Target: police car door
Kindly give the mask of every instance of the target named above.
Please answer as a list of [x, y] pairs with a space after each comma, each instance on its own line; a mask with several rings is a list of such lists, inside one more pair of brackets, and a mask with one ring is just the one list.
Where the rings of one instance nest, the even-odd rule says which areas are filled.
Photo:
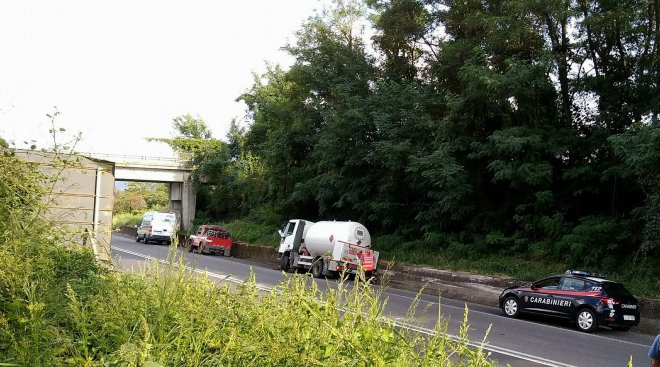
[[558, 289], [561, 277], [557, 276], [543, 279], [533, 284], [531, 288], [531, 292], [527, 293], [523, 298], [523, 308], [533, 312], [549, 314], [555, 314], [555, 311], [552, 306], [554, 295], [553, 293], [558, 291]]
[[557, 302], [554, 306], [557, 312], [567, 316], [571, 316], [571, 311], [577, 303], [582, 303], [582, 299], [586, 296], [586, 290], [595, 284], [592, 283], [583, 279], [569, 277], [565, 277], [561, 280], [558, 294], [555, 297]]

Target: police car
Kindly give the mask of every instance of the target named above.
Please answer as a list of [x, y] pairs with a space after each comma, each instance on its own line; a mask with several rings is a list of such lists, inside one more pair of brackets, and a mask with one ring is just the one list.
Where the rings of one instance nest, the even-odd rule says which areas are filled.
[[592, 332], [602, 325], [621, 330], [627, 330], [640, 323], [640, 309], [637, 301], [622, 284], [607, 279], [607, 275], [595, 274], [585, 271], [578, 271], [568, 270], [565, 274], [546, 277], [528, 286], [506, 288], [499, 297], [499, 306], [507, 317], [517, 318], [521, 312], [548, 315], [574, 320], [578, 329], [587, 332]]

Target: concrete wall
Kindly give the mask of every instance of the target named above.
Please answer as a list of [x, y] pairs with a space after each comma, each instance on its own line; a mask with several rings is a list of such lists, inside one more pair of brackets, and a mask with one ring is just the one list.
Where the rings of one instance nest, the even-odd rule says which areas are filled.
[[[75, 233], [71, 240], [83, 245], [92, 245], [91, 238], [96, 230], [95, 245], [99, 260], [110, 260], [110, 250], [113, 208], [114, 202], [114, 163], [98, 160], [94, 160], [78, 156], [56, 155], [52, 153], [27, 150], [17, 150], [15, 155], [27, 161], [38, 163], [41, 171], [50, 176], [56, 178], [52, 184], [51, 195], [44, 199], [48, 201], [46, 217]], [[97, 216], [96, 227], [94, 221], [95, 212]], [[99, 184], [97, 197], [97, 175]]]

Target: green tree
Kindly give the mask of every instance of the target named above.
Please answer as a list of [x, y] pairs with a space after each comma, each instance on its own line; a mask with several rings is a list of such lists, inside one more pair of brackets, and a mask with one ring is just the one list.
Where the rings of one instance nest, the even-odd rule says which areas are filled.
[[[427, 0], [366, 0], [362, 1], [335, 1], [323, 14], [310, 18], [299, 31], [297, 40], [284, 48], [296, 59], [289, 71], [269, 64], [264, 75], [256, 75], [251, 89], [238, 98], [246, 103], [250, 124], [242, 127], [233, 122], [226, 143], [213, 140], [204, 125], [183, 117], [175, 127], [179, 132], [175, 146], [194, 155], [198, 181], [207, 183], [200, 192], [210, 215], [244, 216], [265, 208], [272, 213], [314, 219], [349, 219], [362, 221], [376, 234], [395, 234], [412, 243], [415, 251], [437, 253], [472, 243], [478, 254], [507, 252], [573, 264], [589, 264], [612, 268], [641, 255], [649, 265], [658, 240], [658, 193], [653, 168], [657, 158], [652, 152], [659, 113], [657, 26], [658, 1]], [[367, 40], [361, 30], [367, 19], [372, 21], [374, 36]]]
[[[660, 125], [656, 123], [651, 125], [636, 125], [626, 133], [609, 137], [615, 152], [623, 162], [622, 176], [634, 179], [636, 183], [636, 187], [644, 193], [644, 201], [632, 212], [643, 226], [640, 252], [645, 255], [652, 254], [658, 254], [660, 249], [660, 153], [657, 149], [660, 145]], [[657, 259], [658, 255], [653, 257]]]
[[374, 62], [367, 54], [358, 32], [357, 16], [362, 11], [358, 8], [350, 11], [340, 8], [329, 20], [318, 19], [308, 24], [299, 35], [298, 45], [288, 48], [298, 61], [290, 71], [291, 78], [308, 88], [307, 103], [312, 105], [319, 114], [318, 129], [315, 133], [315, 145], [306, 162], [308, 167], [302, 180], [296, 185], [293, 199], [306, 202], [313, 198], [318, 208], [318, 214], [324, 217], [354, 218], [367, 221], [369, 212], [368, 198], [372, 193], [370, 164], [367, 156], [373, 148], [375, 128], [371, 115], [370, 97], [372, 93], [370, 86], [375, 76]]
[[125, 190], [117, 190], [115, 193], [115, 198], [114, 211], [118, 213], [134, 213], [149, 210], [166, 210], [169, 206], [169, 185], [161, 183], [128, 182]]
[[120, 190], [115, 190], [115, 199], [113, 212], [116, 214], [123, 213], [135, 213], [145, 211], [148, 207], [143, 195], [137, 192], [127, 192]]
[[370, 168], [366, 159], [373, 140], [374, 125], [369, 117], [369, 97], [374, 75], [373, 61], [367, 55], [361, 38], [359, 21], [364, 13], [363, 7], [356, 1], [337, 1], [327, 16], [310, 19], [298, 33], [298, 42], [286, 48], [297, 60], [287, 73], [278, 68], [270, 68], [266, 74], [256, 80], [253, 89], [240, 98], [245, 101], [254, 122], [247, 134], [247, 147], [268, 166], [269, 200], [285, 207], [293, 215], [309, 217], [326, 217], [365, 218], [368, 208], [366, 198], [369, 193]]

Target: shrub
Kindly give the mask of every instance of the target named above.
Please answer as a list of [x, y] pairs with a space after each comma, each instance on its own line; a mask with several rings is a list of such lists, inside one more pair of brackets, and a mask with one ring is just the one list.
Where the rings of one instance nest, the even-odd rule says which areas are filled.
[[264, 205], [256, 209], [252, 210], [246, 219], [252, 222], [261, 224], [266, 226], [270, 226], [276, 228], [281, 225], [283, 216], [273, 207]]
[[232, 236], [235, 240], [257, 245], [276, 247], [278, 246], [280, 240], [277, 231], [280, 227], [269, 225], [259, 224], [244, 220], [236, 220], [222, 225], [232, 234]]
[[118, 230], [124, 227], [132, 227], [140, 223], [142, 219], [143, 214], [120, 213], [114, 215], [112, 224], [113, 230]]
[[616, 258], [620, 255], [630, 255], [622, 252], [622, 251], [629, 235], [621, 225], [616, 221], [610, 218], [602, 217], [588, 217], [583, 219], [581, 223], [575, 226], [569, 234], [563, 236], [555, 245], [556, 249], [553, 253], [562, 254], [560, 260], [565, 261], [572, 266], [586, 266], [595, 270], [602, 271], [598, 267], [602, 266], [603, 260], [608, 257]]

